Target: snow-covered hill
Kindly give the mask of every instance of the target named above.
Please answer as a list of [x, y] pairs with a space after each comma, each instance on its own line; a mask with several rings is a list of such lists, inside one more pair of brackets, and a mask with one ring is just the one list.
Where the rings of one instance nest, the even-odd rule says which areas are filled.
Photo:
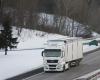
[[19, 43], [17, 47], [17, 49], [25, 49], [38, 48], [42, 48], [44, 44], [47, 40], [53, 39], [66, 38], [68, 37], [66, 36], [55, 34], [48, 33], [40, 31], [34, 30], [24, 29], [23, 27], [21, 34], [20, 32], [20, 36], [17, 35], [18, 33], [18, 29], [14, 27], [13, 31], [14, 29], [13, 33], [15, 37], [16, 36], [18, 37], [18, 41]]

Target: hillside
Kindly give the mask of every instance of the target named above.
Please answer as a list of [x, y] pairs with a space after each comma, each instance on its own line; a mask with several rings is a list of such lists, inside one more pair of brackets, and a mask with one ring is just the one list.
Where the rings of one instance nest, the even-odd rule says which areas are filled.
[[65, 36], [56, 34], [48, 33], [41, 31], [26, 29], [22, 28], [22, 32], [21, 32], [19, 36], [18, 34], [18, 28], [14, 27], [13, 29], [13, 33], [14, 35], [12, 36], [17, 36], [18, 38], [18, 43], [19, 41], [17, 48], [18, 50], [23, 49], [28, 49], [39, 48], [43, 48], [44, 44], [47, 40], [53, 39], [64, 38], [68, 36]]
[[[61, 15], [69, 17], [83, 24], [89, 25], [91, 28], [92, 29], [98, 32], [100, 31], [98, 30], [100, 30], [98, 26], [100, 25], [99, 21], [100, 15], [99, 16], [100, 12], [100, 1], [98, 0], [47, 0], [49, 1], [45, 0], [19, 0], [21, 1], [15, 0], [3, 0], [1, 3], [1, 12], [0, 14], [2, 14], [2, 9], [3, 11], [7, 10], [6, 13], [10, 13], [13, 18], [13, 25], [15, 25], [19, 26], [24, 25], [23, 22], [23, 17], [27, 14], [28, 16], [27, 17], [28, 21], [27, 24], [28, 26], [27, 27], [31, 26], [35, 23], [36, 25], [36, 22], [33, 22], [37, 20], [32, 19], [32, 17], [36, 18], [36, 14], [39, 13], [43, 12], [46, 13], [52, 14], [56, 14], [61, 16]], [[17, 25], [16, 22], [16, 18], [17, 20]], [[25, 27], [27, 26], [22, 26]], [[18, 20], [17, 18], [18, 16]], [[36, 26], [35, 24], [34, 26]]]

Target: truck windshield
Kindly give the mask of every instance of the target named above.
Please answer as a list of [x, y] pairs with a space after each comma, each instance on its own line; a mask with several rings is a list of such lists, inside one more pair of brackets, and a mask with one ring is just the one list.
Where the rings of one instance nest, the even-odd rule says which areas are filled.
[[45, 50], [44, 52], [44, 56], [47, 57], [60, 57], [61, 55], [61, 50]]

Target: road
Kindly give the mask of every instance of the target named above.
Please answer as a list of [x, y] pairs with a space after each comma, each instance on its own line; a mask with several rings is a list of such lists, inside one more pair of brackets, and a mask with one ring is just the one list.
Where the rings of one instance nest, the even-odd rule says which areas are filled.
[[71, 68], [71, 69], [64, 72], [59, 72], [53, 73], [55, 72], [51, 73], [45, 73], [43, 72], [39, 74], [35, 75], [34, 75], [25, 79], [22, 80], [73, 80], [73, 79], [78, 77], [83, 76], [83, 75], [98, 69], [100, 69], [100, 50], [98, 51], [97, 51], [93, 53], [86, 55], [80, 64], [80, 66], [74, 67]]

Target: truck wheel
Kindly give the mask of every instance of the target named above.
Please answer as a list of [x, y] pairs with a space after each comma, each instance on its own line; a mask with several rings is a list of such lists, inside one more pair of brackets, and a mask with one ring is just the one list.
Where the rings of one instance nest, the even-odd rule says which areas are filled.
[[63, 67], [63, 71], [62, 72], [66, 71], [65, 70], [65, 64]]
[[71, 68], [72, 67], [75, 67], [76, 65], [76, 61], [74, 61], [70, 63]]
[[49, 71], [44, 71], [45, 73], [49, 73]]
[[79, 66], [80, 62], [78, 59], [76, 62], [76, 66]]
[[70, 61], [68, 64], [68, 71], [70, 69], [71, 65]]

